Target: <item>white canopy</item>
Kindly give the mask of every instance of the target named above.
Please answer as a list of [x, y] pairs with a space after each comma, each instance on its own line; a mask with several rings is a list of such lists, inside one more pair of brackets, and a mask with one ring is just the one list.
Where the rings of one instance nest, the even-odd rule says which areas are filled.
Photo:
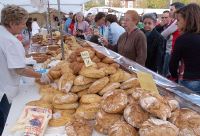
[[[81, 11], [82, 8], [84, 3], [85, 3], [90, 0], [60, 0], [60, 5], [61, 11], [66, 13], [71, 12], [69, 11], [76, 12]], [[0, 3], [0, 11], [2, 8], [1, 4], [2, 5], [13, 4], [18, 5], [26, 9], [29, 13], [38, 12], [38, 8], [32, 6], [34, 5], [31, 4], [31, 0], [1, 0]], [[49, 0], [50, 8], [58, 9], [57, 2], [57, 0]]]

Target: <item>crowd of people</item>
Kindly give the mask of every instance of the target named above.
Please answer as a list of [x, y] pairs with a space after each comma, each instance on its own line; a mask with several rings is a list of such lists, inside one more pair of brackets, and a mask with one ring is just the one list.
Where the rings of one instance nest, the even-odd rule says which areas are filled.
[[[125, 13], [125, 16], [118, 21], [116, 15], [100, 12], [96, 15], [88, 14], [86, 19], [81, 11], [75, 14], [70, 13], [64, 25], [64, 31], [79, 38], [88, 40], [110, 49], [128, 58], [149, 69], [183, 85], [195, 92], [200, 94], [200, 17], [200, 6], [194, 3], [186, 5], [177, 2], [170, 5], [170, 11], [164, 11], [161, 17], [161, 21], [158, 21], [157, 15], [154, 13], [150, 13], [140, 16], [135, 10], [130, 10]], [[42, 82], [47, 83], [51, 82], [47, 75], [38, 73], [26, 66], [25, 61], [25, 54], [24, 47], [30, 43], [26, 43], [32, 36], [38, 33], [40, 28], [37, 23], [37, 19], [33, 19], [29, 18], [28, 12], [24, 9], [18, 6], [12, 5], [8, 5], [2, 9], [1, 14], [0, 37], [0, 101], [0, 135], [2, 131], [8, 114], [9, 109], [13, 99], [19, 91], [20, 76], [25, 76], [37, 78]], [[18, 35], [21, 34], [22, 38]]]
[[[85, 39], [106, 47], [138, 63], [153, 71], [181, 84], [198, 93], [200, 93], [200, 67], [199, 62], [200, 54], [199, 56], [200, 46], [197, 44], [200, 43], [200, 20], [198, 16], [200, 9], [199, 5], [195, 4], [191, 4], [185, 5], [179, 2], [175, 2], [170, 5], [169, 10], [164, 11], [160, 19], [156, 13], [148, 13], [140, 16], [136, 11], [132, 10], [126, 12], [124, 16], [118, 19], [116, 15], [99, 12], [95, 15], [89, 13], [85, 19], [82, 13], [78, 12], [77, 14], [70, 13], [69, 19], [67, 18], [64, 29], [65, 32], [80, 38]], [[72, 23], [74, 27], [69, 27]]]

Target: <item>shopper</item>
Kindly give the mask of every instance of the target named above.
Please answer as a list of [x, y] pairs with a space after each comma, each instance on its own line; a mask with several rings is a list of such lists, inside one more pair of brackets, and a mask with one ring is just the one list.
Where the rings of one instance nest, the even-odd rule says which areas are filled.
[[40, 31], [40, 26], [38, 25], [37, 18], [33, 18], [32, 27], [32, 33], [33, 37], [34, 35], [39, 33]]
[[82, 12], [78, 12], [76, 15], [76, 22], [74, 26], [74, 28], [73, 35], [82, 39], [86, 39], [86, 36], [89, 31], [89, 26], [88, 22], [84, 21], [84, 16]]
[[179, 83], [195, 92], [200, 94], [200, 44], [199, 46], [200, 40], [200, 17], [199, 19], [200, 11], [200, 6], [196, 4], [190, 4], [186, 6], [177, 11], [177, 24], [178, 28], [182, 33], [182, 35], [176, 40], [170, 63], [170, 70], [172, 77], [177, 79], [178, 78], [178, 74], [177, 72], [180, 59], [181, 60], [183, 60], [185, 66], [184, 71], [183, 80], [179, 80]]
[[141, 65], [145, 66], [146, 59], [147, 55], [147, 45], [146, 38], [143, 32], [137, 28], [137, 25], [139, 21], [139, 16], [137, 12], [133, 10], [130, 10], [126, 12], [124, 22], [125, 20], [124, 25], [126, 32], [124, 33], [120, 36], [116, 46], [111, 46], [107, 43], [106, 42], [103, 44], [107, 45], [107, 47], [130, 59], [134, 61], [135, 61]]
[[68, 33], [68, 29], [71, 23], [73, 16], [73, 12], [69, 12], [69, 17], [66, 19], [64, 27], [64, 31], [67, 33]]
[[106, 39], [107, 41], [108, 37], [108, 28], [105, 24], [105, 20], [106, 16], [105, 13], [101, 12], [98, 12], [96, 16], [95, 17], [95, 23], [92, 27], [91, 25], [91, 33], [90, 31], [91, 35], [92, 33], [91, 38], [89, 38], [90, 41], [98, 44], [102, 44], [102, 41], [99, 40], [99, 38], [103, 38], [102, 37]]
[[26, 22], [28, 18], [28, 12], [24, 9], [18, 6], [13, 5], [9, 5], [5, 7], [4, 7], [1, 12], [1, 21], [2, 25], [0, 27], [0, 98], [1, 102], [0, 107], [0, 121], [2, 126], [0, 126], [1, 131], [2, 131], [4, 123], [5, 123], [10, 105], [14, 97], [18, 94], [19, 90], [20, 76], [25, 76], [39, 78], [41, 79], [41, 82], [49, 83], [51, 81], [50, 80], [46, 74], [40, 75], [42, 74], [36, 72], [31, 69], [26, 67], [25, 60], [25, 52], [22, 44], [14, 35], [19, 34], [26, 25]]
[[108, 27], [108, 43], [111, 45], [116, 45], [119, 38], [125, 31], [125, 29], [118, 24], [117, 16], [112, 14], [108, 14], [105, 19], [107, 27]]
[[74, 26], [76, 22], [76, 14], [74, 14], [71, 22], [68, 28], [68, 33], [72, 35], [73, 35], [74, 30]]
[[164, 39], [161, 35], [155, 28], [157, 21], [155, 14], [151, 13], [148, 13], [143, 16], [144, 29], [141, 29], [144, 33], [146, 35], [147, 41], [147, 61], [146, 59], [145, 67], [146, 67], [155, 72], [158, 72], [160, 75], [162, 72], [163, 59], [164, 51]]
[[166, 12], [165, 10], [161, 16], [161, 22], [156, 26], [156, 30], [160, 33], [162, 33], [170, 24], [172, 19], [171, 18], [169, 14], [170, 14], [168, 10], [166, 10]]
[[171, 55], [171, 53], [173, 49], [175, 42], [178, 36], [180, 35], [176, 24], [177, 22], [176, 18], [175, 17], [175, 13], [176, 11], [184, 6], [184, 4], [179, 2], [175, 2], [170, 5], [170, 16], [172, 19], [171, 23], [170, 24], [161, 34], [167, 41], [166, 42], [166, 48], [164, 62], [163, 69], [163, 73], [162, 71], [163, 76], [169, 77], [170, 76], [169, 69], [169, 63]]

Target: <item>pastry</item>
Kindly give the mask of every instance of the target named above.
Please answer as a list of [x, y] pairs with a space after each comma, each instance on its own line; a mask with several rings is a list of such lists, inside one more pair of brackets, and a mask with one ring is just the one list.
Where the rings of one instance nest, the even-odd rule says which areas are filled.
[[100, 110], [96, 115], [96, 119], [95, 130], [103, 134], [107, 135], [108, 133], [108, 131], [113, 124], [118, 121], [122, 119], [122, 116], [119, 114], [111, 114], [107, 113], [102, 110]]
[[127, 105], [124, 111], [124, 118], [126, 121], [128, 123], [134, 127], [139, 128], [140, 128], [142, 123], [147, 120], [149, 119], [149, 113], [143, 110], [137, 102], [133, 102], [132, 100], [131, 104]]
[[[132, 96], [135, 101], [139, 101], [140, 98], [146, 93], [143, 89], [139, 88], [137, 88], [133, 91], [132, 92]], [[130, 90], [129, 89], [129, 91], [130, 91]]]
[[84, 85], [74, 86], [72, 87], [71, 92], [76, 93], [84, 90], [89, 88], [90, 87], [92, 83]]
[[112, 59], [108, 57], [104, 57], [106, 58], [103, 58], [102, 62], [104, 63], [111, 64], [116, 62]]
[[176, 100], [172, 98], [164, 96], [164, 100], [165, 98], [167, 100], [169, 105], [171, 109], [171, 111], [175, 111], [175, 110], [180, 108], [179, 102]]
[[97, 51], [96, 52], [96, 56], [100, 59], [102, 59], [106, 57], [105, 55]]
[[199, 136], [200, 134], [200, 114], [199, 114], [196, 112], [186, 108], [181, 108], [183, 109], [178, 109], [173, 112], [171, 118], [170, 117], [169, 121], [176, 125], [179, 129], [180, 133], [179, 131], [179, 136]]
[[120, 88], [122, 89], [126, 89], [135, 88], [140, 86], [139, 81], [138, 82], [137, 78], [131, 78], [121, 84]]
[[92, 126], [89, 121], [86, 121], [88, 120], [78, 118], [78, 120], [77, 118], [74, 122], [70, 123], [67, 123], [65, 128], [66, 130], [66, 135], [69, 136], [92, 136], [93, 127]]
[[105, 74], [108, 75], [114, 74], [118, 71], [117, 70], [114, 66], [108, 66], [104, 68]]
[[100, 63], [97, 63], [98, 68], [101, 69], [99, 68], [104, 68], [110, 65], [102, 62], [98, 62]]
[[64, 73], [66, 74], [62, 75], [58, 82], [58, 87], [60, 91], [67, 93], [70, 91], [73, 85], [73, 80], [74, 82], [75, 76], [71, 73]]
[[79, 73], [80, 75], [90, 78], [101, 78], [105, 77], [105, 73], [103, 69], [99, 69], [92, 67], [85, 68], [83, 67]]
[[110, 82], [123, 82], [124, 80], [124, 71], [120, 69], [118, 69], [116, 73], [112, 75], [110, 75]]
[[37, 106], [43, 108], [53, 109], [52, 104], [49, 103], [45, 101], [41, 100], [34, 100], [36, 101], [31, 101], [27, 103], [26, 104], [26, 105], [31, 106]]
[[99, 95], [104, 95], [106, 92], [114, 90], [120, 87], [120, 83], [116, 83], [118, 82], [114, 83], [110, 83], [105, 86], [99, 93]]
[[77, 109], [79, 105], [77, 101], [76, 103], [64, 104], [53, 104], [53, 107], [57, 109], [69, 110], [73, 109]]
[[71, 114], [75, 113], [76, 110], [75, 109], [67, 110], [58, 109], [54, 108], [53, 111], [53, 113], [59, 112], [65, 114]]
[[99, 63], [101, 60], [96, 56], [94, 56], [92, 60], [92, 62], [97, 63]]
[[88, 91], [88, 93], [97, 93], [103, 89], [108, 83], [109, 82], [109, 78], [108, 77], [104, 77], [102, 78], [97, 80], [93, 83], [92, 84], [89, 88]]
[[81, 75], [80, 75], [76, 77], [74, 81], [74, 85], [86, 85], [95, 81], [96, 81], [96, 79], [90, 78], [85, 77]]
[[113, 126], [109, 129], [108, 136], [138, 136], [138, 133], [135, 128], [128, 124], [124, 121], [117, 121], [119, 122], [115, 122]]
[[49, 121], [48, 125], [51, 127], [54, 127], [65, 126], [66, 123], [69, 123], [74, 121], [74, 116], [71, 114], [66, 114], [59, 112], [57, 112], [53, 114], [53, 118]]
[[53, 99], [53, 103], [58, 104], [67, 104], [76, 102], [78, 100], [78, 96], [77, 95], [73, 93], [69, 93], [65, 94], [64, 93], [62, 94], [56, 94]]
[[143, 95], [142, 95], [140, 99], [139, 100], [140, 106], [145, 110], [150, 113], [154, 116], [159, 118], [165, 120], [170, 117], [171, 117], [171, 110], [170, 106], [169, 106], [167, 101], [162, 97], [158, 95], [147, 93]]
[[76, 62], [72, 62], [70, 65], [71, 70], [72, 69], [74, 74], [77, 75], [80, 71], [84, 65], [85, 64], [81, 63], [74, 61]]
[[128, 102], [128, 97], [126, 93], [122, 90], [116, 90], [118, 91], [113, 90], [113, 91], [108, 92], [103, 95], [102, 108], [105, 112], [110, 113], [121, 113], [124, 109], [126, 106]]
[[120, 65], [117, 63], [113, 63], [109, 65], [112, 66], [116, 68], [116, 69], [120, 68]]
[[100, 104], [98, 103], [92, 103], [88, 104], [81, 104], [76, 111], [75, 116], [75, 117], [80, 118], [80, 117], [88, 120], [92, 120], [95, 119], [96, 115], [96, 114], [99, 110], [100, 108]]
[[167, 121], [162, 120], [154, 118], [151, 118], [144, 122], [139, 130], [139, 135], [142, 136], [178, 136], [179, 134], [179, 129], [173, 124]]
[[57, 71], [51, 70], [47, 73], [51, 76], [49, 77], [52, 77], [53, 80], [55, 80], [61, 77], [61, 71]]
[[88, 94], [88, 89], [86, 89], [77, 93], [77, 94], [80, 99], [83, 95]]
[[93, 103], [97, 103], [101, 102], [101, 97], [99, 95], [95, 94], [86, 94], [82, 96], [80, 100], [80, 103], [87, 104]]

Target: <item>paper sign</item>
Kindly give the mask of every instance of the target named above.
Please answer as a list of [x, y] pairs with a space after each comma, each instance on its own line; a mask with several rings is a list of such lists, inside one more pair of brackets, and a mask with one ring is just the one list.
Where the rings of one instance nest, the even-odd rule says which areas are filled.
[[88, 51], [84, 51], [80, 53], [86, 67], [88, 67], [92, 65], [93, 65], [93, 63], [89, 55], [89, 52]]
[[152, 75], [148, 73], [142, 72], [137, 72], [137, 76], [140, 83], [141, 88], [143, 89], [154, 93], [159, 94], [157, 87], [154, 80], [153, 79]]

